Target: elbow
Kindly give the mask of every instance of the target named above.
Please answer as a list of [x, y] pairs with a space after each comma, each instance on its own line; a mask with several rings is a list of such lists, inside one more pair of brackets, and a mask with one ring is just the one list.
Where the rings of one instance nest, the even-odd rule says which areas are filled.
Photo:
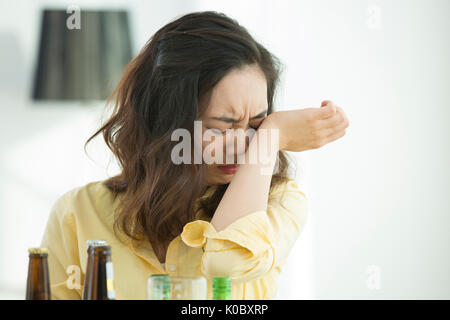
[[236, 283], [246, 282], [256, 280], [263, 277], [272, 270], [274, 263], [274, 256], [272, 248], [267, 249], [256, 256], [250, 251], [244, 248], [237, 248], [233, 250], [218, 252], [204, 252], [201, 265], [202, 273], [208, 278], [212, 278], [218, 276], [228, 276]]

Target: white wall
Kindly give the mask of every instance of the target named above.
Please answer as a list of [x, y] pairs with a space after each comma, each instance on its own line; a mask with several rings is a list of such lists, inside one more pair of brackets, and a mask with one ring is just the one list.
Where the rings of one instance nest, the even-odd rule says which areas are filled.
[[[344, 138], [319, 150], [307, 153], [307, 169], [312, 207], [313, 298], [330, 298], [450, 298], [450, 237], [448, 233], [450, 206], [447, 194], [449, 190], [449, 104], [450, 50], [448, 34], [450, 2], [443, 1], [292, 1], [289, 6], [280, 1], [281, 7], [273, 14], [272, 33], [286, 32], [280, 41], [285, 43], [283, 53], [289, 65], [284, 101], [286, 105], [317, 105], [324, 98], [334, 99], [348, 114], [350, 125]], [[375, 274], [366, 272], [370, 265], [376, 265], [380, 272], [380, 289], [371, 289], [368, 284]], [[380, 24], [375, 23], [373, 3], [380, 9]], [[284, 20], [278, 20], [282, 13], [286, 16]]]
[[185, 1], [164, 2], [162, 6], [160, 1], [137, 1], [130, 4], [130, 1], [20, 1], [0, 1], [0, 117], [1, 121], [0, 138], [0, 299], [24, 299], [28, 259], [27, 248], [39, 246], [51, 206], [60, 195], [68, 190], [92, 181], [104, 179], [118, 171], [117, 165], [100, 138], [93, 141], [92, 145], [87, 149], [92, 160], [86, 156], [83, 149], [85, 141], [98, 127], [107, 114], [103, 112], [103, 102], [83, 103], [36, 103], [30, 100], [31, 90], [40, 31], [40, 10], [47, 7], [64, 9], [73, 4], [79, 5], [81, 9], [92, 8], [124, 8], [129, 10], [132, 23], [133, 40], [136, 54], [152, 34], [176, 15], [184, 13]]
[[[449, 120], [450, 47], [448, 35], [450, 2], [443, 0], [410, 0], [222, 1], [94, 1], [66, 2], [84, 7], [110, 8], [115, 7], [129, 8], [132, 18], [136, 53], [158, 28], [181, 14], [198, 10], [218, 10], [233, 16], [284, 62], [287, 67], [278, 101], [279, 109], [319, 106], [322, 100], [331, 99], [344, 109], [351, 123], [344, 138], [320, 149], [297, 154], [299, 166], [298, 180], [310, 199], [310, 219], [289, 260], [281, 279], [279, 298], [335, 298], [339, 299], [450, 298], [450, 237], [447, 232], [450, 221], [449, 184], [449, 130], [445, 122]], [[90, 149], [95, 164], [84, 155], [83, 143], [98, 125], [102, 112], [101, 102], [85, 105], [35, 104], [28, 100], [39, 33], [39, 10], [48, 4], [65, 8], [65, 1], [22, 1], [0, 2], [0, 120], [0, 298], [23, 298], [27, 263], [26, 249], [39, 243], [51, 205], [58, 196], [70, 188], [111, 175], [115, 171], [113, 163], [107, 170], [108, 154], [101, 143]], [[379, 270], [379, 289], [372, 286]]]

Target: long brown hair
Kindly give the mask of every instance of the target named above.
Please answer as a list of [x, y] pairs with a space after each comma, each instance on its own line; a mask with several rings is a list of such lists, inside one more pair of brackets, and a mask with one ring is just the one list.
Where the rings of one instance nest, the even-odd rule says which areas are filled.
[[[171, 160], [171, 150], [175, 143], [171, 141], [171, 132], [178, 128], [185, 128], [193, 134], [194, 122], [204, 110], [204, 104], [198, 102], [207, 97], [213, 87], [231, 70], [256, 63], [265, 75], [267, 82], [268, 113], [273, 112], [273, 102], [282, 67], [280, 61], [260, 44], [253, 39], [246, 29], [224, 14], [212, 11], [189, 13], [169, 23], [156, 32], [140, 52], [127, 66], [120, 82], [106, 102], [114, 101], [113, 112], [108, 121], [86, 141], [86, 145], [101, 132], [107, 145], [119, 161], [121, 173], [103, 182], [116, 196], [120, 193], [122, 197], [114, 225], [115, 230], [121, 230], [135, 240], [138, 234], [144, 234], [155, 249], [181, 233], [184, 225], [195, 218], [194, 201], [203, 195], [207, 187], [204, 183], [204, 165], [174, 164]], [[228, 185], [218, 185], [211, 197], [202, 197], [199, 207], [212, 217]], [[289, 160], [284, 152], [278, 152], [279, 170], [272, 178], [271, 187], [288, 179]]]

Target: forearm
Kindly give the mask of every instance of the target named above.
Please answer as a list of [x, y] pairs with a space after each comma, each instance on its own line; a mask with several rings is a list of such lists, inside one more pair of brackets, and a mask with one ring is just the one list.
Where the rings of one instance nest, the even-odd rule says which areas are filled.
[[[261, 139], [261, 129], [269, 130], [270, 126], [262, 126], [258, 129], [254, 137], [250, 142], [245, 155], [245, 163], [239, 165], [238, 169], [228, 187], [213, 216], [211, 223], [217, 231], [221, 231], [236, 220], [253, 212], [267, 209], [268, 199], [273, 170], [276, 163], [278, 148], [278, 139]], [[256, 163], [249, 163], [250, 155], [259, 154], [258, 147], [258, 140], [265, 141], [264, 145], [268, 149], [264, 151], [265, 161], [258, 158]]]

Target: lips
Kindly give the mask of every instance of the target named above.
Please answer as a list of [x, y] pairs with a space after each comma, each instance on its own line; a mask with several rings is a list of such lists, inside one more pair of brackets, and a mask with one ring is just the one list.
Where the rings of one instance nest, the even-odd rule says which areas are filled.
[[228, 165], [218, 166], [218, 170], [219, 168], [223, 173], [228, 174], [233, 174], [237, 172], [238, 166], [237, 164], [232, 164], [234, 165]]

